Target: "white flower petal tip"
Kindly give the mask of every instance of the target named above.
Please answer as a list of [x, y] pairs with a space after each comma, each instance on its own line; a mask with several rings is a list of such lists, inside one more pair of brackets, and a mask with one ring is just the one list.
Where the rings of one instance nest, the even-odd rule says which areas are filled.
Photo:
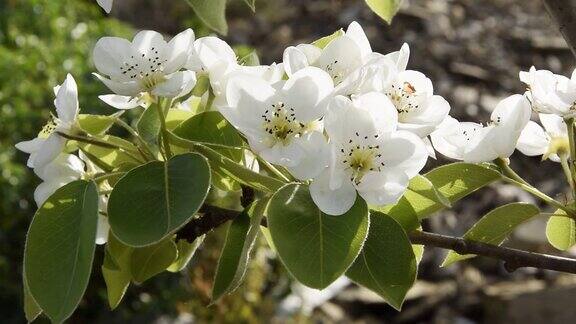
[[490, 124], [486, 126], [474, 123], [460, 122], [449, 116], [431, 135], [432, 144], [436, 150], [447, 157], [472, 163], [488, 162], [498, 158], [509, 158], [516, 147], [523, 130], [529, 122], [530, 114], [530, 104], [526, 97], [519, 95], [512, 95], [502, 100], [493, 111]]
[[99, 6], [108, 14], [111, 12], [113, 4], [113, 0], [96, 0]]
[[531, 100], [533, 110], [540, 113], [553, 114], [563, 117], [572, 117], [576, 116], [576, 107], [574, 103], [576, 100], [576, 80], [573, 75], [571, 78], [556, 74], [547, 70], [538, 70], [532, 66], [528, 72], [523, 71], [518, 74], [521, 82], [525, 83], [528, 87], [527, 93]]

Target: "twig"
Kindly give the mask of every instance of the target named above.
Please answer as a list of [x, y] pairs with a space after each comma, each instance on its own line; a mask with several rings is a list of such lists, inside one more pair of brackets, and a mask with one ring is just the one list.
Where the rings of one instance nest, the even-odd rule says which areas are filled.
[[[437, 234], [421, 231], [414, 231], [409, 234], [409, 238], [413, 244], [419, 244], [427, 246], [453, 250], [460, 254], [473, 254], [503, 261], [507, 271], [512, 272], [519, 268], [526, 267], [530, 267], [576, 274], [576, 259], [567, 258], [525, 251], [478, 242], [468, 240], [461, 238]], [[217, 227], [238, 216], [241, 212], [205, 205], [201, 210], [202, 216], [193, 220], [177, 232], [177, 237], [192, 242], [198, 237], [209, 232]], [[261, 226], [268, 226], [264, 217]]]
[[504, 266], [508, 272], [512, 272], [519, 268], [526, 267], [531, 267], [570, 273], [576, 274], [576, 259], [567, 258], [509, 248], [478, 242], [467, 240], [460, 238], [420, 231], [415, 231], [409, 234], [412, 243], [419, 244], [453, 250], [459, 254], [463, 255], [468, 254], [474, 254], [504, 261]]
[[576, 55], [576, 0], [542, 0], [543, 3], [547, 11], [555, 22], [560, 32], [570, 48], [575, 57]]
[[230, 210], [208, 205], [204, 205], [199, 211], [200, 217], [194, 219], [179, 230], [176, 234], [178, 239], [184, 239], [191, 243], [198, 237], [207, 233], [218, 227], [226, 222], [235, 218], [241, 213], [238, 211]]

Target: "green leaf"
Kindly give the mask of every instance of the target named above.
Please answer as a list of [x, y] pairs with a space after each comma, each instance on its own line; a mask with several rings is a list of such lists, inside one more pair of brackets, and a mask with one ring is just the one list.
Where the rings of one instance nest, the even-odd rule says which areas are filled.
[[130, 171], [118, 181], [110, 196], [108, 206], [108, 213], [111, 230], [118, 239], [129, 246], [140, 247], [156, 243], [173, 233], [190, 220], [202, 205], [207, 195], [210, 184], [210, 169], [204, 156], [194, 153], [173, 156], [168, 162], [154, 161], [136, 168]]
[[103, 265], [101, 267], [106, 286], [109, 305], [112, 310], [118, 306], [122, 299], [132, 279], [131, 264], [131, 256], [134, 249], [125, 245], [120, 242], [112, 235], [110, 235], [106, 247]]
[[[42, 312], [41, 308], [36, 302], [31, 294], [26, 281], [25, 274], [23, 277], [23, 282], [24, 304], [24, 309], [25, 317], [28, 323], [33, 322]], [[22, 271], [25, 272], [25, 270]]]
[[370, 209], [376, 211], [381, 212], [393, 218], [408, 232], [417, 229], [420, 225], [420, 221], [417, 214], [409, 200], [407, 199], [406, 194], [409, 192], [406, 192], [404, 196], [400, 198], [396, 204], [381, 207], [377, 206], [370, 206]]
[[168, 113], [166, 117], [166, 123], [167, 129], [172, 130], [176, 128], [183, 122], [187, 120], [193, 116], [194, 112], [188, 110], [180, 109], [169, 109]]
[[257, 51], [251, 51], [250, 53], [243, 57], [239, 59], [239, 63], [240, 65], [249, 66], [256, 66], [260, 65], [260, 60], [256, 52]]
[[226, 175], [242, 184], [246, 185], [260, 191], [271, 192], [275, 191], [285, 184], [281, 181], [276, 179], [253, 171], [245, 167], [222, 155], [209, 147], [201, 145], [194, 145], [195, 150], [208, 158], [212, 170], [222, 175]]
[[228, 229], [226, 240], [217, 266], [212, 293], [212, 303], [217, 301], [226, 294], [230, 294], [239, 287], [243, 280], [245, 275], [251, 250], [256, 240], [257, 236], [267, 203], [267, 200], [254, 202], [232, 221]]
[[255, 4], [256, 0], [244, 0], [245, 3], [250, 7], [253, 12], [255, 12], [256, 8], [255, 9]]
[[321, 49], [325, 48], [332, 40], [345, 34], [343, 30], [339, 29], [331, 35], [325, 36], [313, 42], [312, 45], [313, 45]]
[[187, 140], [208, 145], [213, 145], [217, 146], [216, 150], [220, 153], [237, 162], [240, 162], [242, 158], [242, 151], [243, 141], [237, 131], [219, 112], [213, 111], [209, 111], [198, 114], [183, 122], [172, 132], [177, 136]]
[[144, 110], [137, 123], [137, 130], [139, 134], [147, 143], [151, 144], [156, 145], [158, 140], [158, 136], [160, 132], [161, 127], [161, 123], [159, 117], [158, 112], [155, 106], [150, 106]]
[[178, 251], [176, 245], [171, 238], [165, 240], [153, 245], [141, 248], [134, 249], [131, 256], [131, 261], [132, 277], [136, 283], [141, 283], [158, 274], [165, 270], [176, 260]]
[[401, 226], [393, 218], [378, 212], [372, 212], [370, 218], [370, 231], [363, 248], [357, 259], [346, 273], [350, 279], [378, 294], [397, 310], [401, 309], [406, 294], [415, 282], [417, 273], [417, 262], [413, 248], [407, 235]]
[[413, 205], [417, 206], [423, 202], [426, 204], [433, 204], [444, 207], [451, 207], [450, 201], [437, 190], [431, 182], [425, 176], [418, 175], [411, 179], [406, 192], [395, 205], [384, 206], [384, 207], [371, 206], [370, 209], [382, 212], [395, 219], [405, 230], [407, 232], [417, 229], [420, 225], [418, 214]]
[[112, 170], [124, 164], [138, 164], [142, 163], [125, 152], [129, 152], [134, 155], [138, 156], [139, 154], [136, 147], [132, 143], [121, 138], [109, 135], [98, 138], [101, 140], [120, 147], [123, 149], [121, 150], [112, 148], [102, 147], [97, 145], [84, 143], [78, 143], [79, 148], [86, 153], [91, 160], [104, 170]]
[[223, 35], [226, 35], [228, 31], [228, 27], [226, 21], [225, 13], [226, 9], [226, 0], [186, 0], [193, 9], [196, 14], [202, 21], [205, 24], [210, 28]]
[[367, 205], [359, 196], [353, 207], [346, 213], [340, 216], [332, 216], [322, 213], [313, 202], [307, 186], [296, 184], [288, 184], [276, 192], [271, 198], [267, 212], [269, 230], [280, 259], [290, 273], [299, 281], [307, 286], [318, 289], [323, 289], [342, 275], [355, 260], [367, 236], [369, 222]]
[[94, 254], [98, 214], [98, 194], [96, 185], [92, 182], [79, 180], [70, 183], [59, 189], [46, 201], [36, 213], [28, 231], [24, 256], [24, 267], [26, 271], [26, 280], [31, 293], [34, 299], [47, 316], [54, 322], [62, 322], [72, 314], [79, 303], [87, 286], [91, 271]]
[[391, 23], [393, 18], [398, 11], [402, 0], [364, 0], [370, 8], [375, 13], [389, 24]]
[[[529, 219], [539, 214], [540, 210], [534, 205], [526, 203], [511, 203], [497, 208], [484, 215], [471, 229], [466, 232], [463, 238], [473, 241], [481, 242], [494, 245], [500, 245], [511, 232], [519, 225]], [[462, 255], [450, 250], [441, 266], [447, 266], [459, 261], [474, 257], [476, 255]]]
[[563, 251], [567, 250], [576, 244], [576, 223], [574, 219], [567, 216], [565, 211], [559, 209], [555, 213], [555, 215], [550, 217], [547, 223], [546, 230], [546, 235], [551, 245], [558, 249]]
[[[480, 165], [459, 162], [441, 166], [428, 172], [425, 176], [433, 185], [439, 194], [446, 198], [451, 204], [481, 188], [501, 178], [501, 174], [496, 171]], [[404, 196], [406, 197], [418, 215], [420, 219], [424, 218], [431, 214], [444, 208], [446, 204], [438, 201], [437, 197], [429, 191], [418, 191], [408, 190]]]
[[100, 135], [104, 133], [109, 130], [109, 128], [113, 125], [116, 118], [115, 116], [94, 115], [86, 114], [79, 114], [79, 120], [80, 128], [86, 132], [92, 135]]
[[194, 255], [196, 251], [203, 242], [205, 236], [203, 235], [194, 240], [192, 243], [182, 239], [177, 242], [176, 244], [178, 252], [178, 257], [166, 270], [170, 272], [178, 272], [183, 270], [187, 265], [190, 261]]

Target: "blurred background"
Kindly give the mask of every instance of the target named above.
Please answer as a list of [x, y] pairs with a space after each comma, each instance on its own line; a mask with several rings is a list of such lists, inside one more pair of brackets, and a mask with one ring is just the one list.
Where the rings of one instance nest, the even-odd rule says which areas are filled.
[[[401, 313], [396, 312], [373, 293], [342, 280], [321, 294], [294, 284], [262, 241], [253, 258], [246, 281], [234, 295], [226, 297], [219, 304], [208, 307], [212, 277], [225, 235], [221, 230], [209, 237], [186, 271], [181, 274], [164, 273], [140, 286], [131, 286], [122, 304], [114, 311], [109, 310], [99, 266], [95, 266], [86, 297], [70, 323], [356, 323], [571, 323], [576, 316], [576, 277], [528, 269], [507, 273], [498, 262], [483, 258], [462, 262], [448, 268], [438, 267], [446, 251], [427, 249], [420, 267], [420, 279], [411, 291]], [[574, 58], [546, 14], [540, 0], [406, 0], [391, 26], [386, 25], [360, 0], [256, 0], [256, 15], [240, 0], [231, 0], [228, 9], [229, 34], [226, 38], [242, 54], [254, 47], [263, 63], [279, 62], [286, 46], [315, 40], [357, 20], [364, 28], [374, 50], [384, 53], [396, 50], [405, 42], [409, 43], [412, 51], [409, 67], [423, 72], [434, 81], [435, 91], [451, 103], [453, 116], [467, 121], [486, 121], [498, 100], [510, 94], [524, 92], [517, 73], [533, 65], [569, 76], [574, 66]], [[153, 29], [170, 35], [191, 26], [199, 37], [211, 32], [200, 23], [184, 0], [116, 0], [110, 16], [105, 15], [93, 0], [0, 0], [0, 323], [22, 323], [21, 262], [26, 230], [36, 208], [32, 195], [38, 180], [25, 166], [26, 156], [13, 148], [14, 143], [34, 137], [49, 117], [53, 99], [52, 89], [70, 71], [78, 80], [81, 109], [89, 113], [112, 113], [96, 96], [107, 91], [90, 74], [93, 70], [90, 51], [99, 37], [112, 35], [130, 38], [138, 29]], [[425, 229], [444, 234], [461, 235], [484, 213], [501, 204], [514, 201], [537, 202], [516, 188], [501, 184], [478, 192], [425, 222]], [[566, 190], [562, 176], [554, 164], [523, 156], [512, 160], [512, 165], [531, 182], [548, 194], [562, 198]], [[545, 217], [540, 217], [519, 229], [505, 245], [557, 254], [545, 241]], [[95, 265], [101, 264], [102, 250], [98, 249]], [[440, 158], [427, 167], [446, 162]]]

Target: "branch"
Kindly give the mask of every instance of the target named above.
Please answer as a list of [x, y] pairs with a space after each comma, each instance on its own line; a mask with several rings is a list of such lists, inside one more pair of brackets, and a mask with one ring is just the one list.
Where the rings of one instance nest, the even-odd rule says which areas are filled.
[[200, 217], [193, 219], [183, 227], [176, 233], [177, 239], [184, 239], [191, 243], [197, 238], [208, 233], [226, 222], [235, 218], [241, 213], [238, 211], [230, 210], [208, 205], [204, 205], [199, 211]]
[[[430, 247], [435, 247], [452, 250], [462, 255], [469, 254], [473, 254], [503, 261], [507, 271], [511, 272], [523, 267], [530, 267], [576, 274], [576, 259], [567, 258], [556, 256], [531, 252], [472, 241], [457, 237], [448, 236], [421, 231], [414, 231], [409, 234], [409, 238], [413, 244], [418, 244]], [[177, 239], [185, 239], [189, 242], [193, 242], [198, 237], [207, 233], [239, 215], [239, 211], [230, 210], [212, 206], [205, 205], [200, 211], [202, 216], [193, 220], [177, 232]], [[267, 226], [266, 218], [263, 218], [261, 225]]]
[[543, 3], [547, 11], [556, 24], [560, 32], [570, 48], [574, 56], [576, 56], [576, 0], [542, 0]]
[[521, 267], [531, 267], [570, 273], [576, 274], [576, 259], [567, 258], [544, 254], [537, 253], [472, 241], [461, 238], [448, 236], [420, 231], [415, 231], [409, 234], [410, 240], [415, 244], [419, 244], [453, 250], [459, 254], [463, 255], [468, 254], [474, 254], [504, 261], [504, 266], [508, 272], [512, 272]]

